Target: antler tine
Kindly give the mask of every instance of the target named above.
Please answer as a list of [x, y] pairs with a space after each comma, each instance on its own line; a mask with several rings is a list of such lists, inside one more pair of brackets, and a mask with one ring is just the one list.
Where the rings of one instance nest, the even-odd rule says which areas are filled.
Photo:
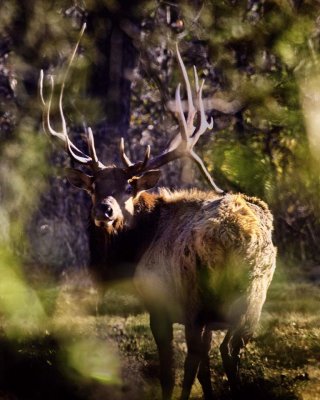
[[86, 23], [84, 23], [80, 32], [78, 40], [68, 63], [63, 79], [61, 86], [60, 94], [59, 99], [59, 109], [62, 123], [62, 127], [63, 131], [67, 136], [67, 128], [63, 110], [63, 98], [66, 80], [73, 61], [77, 52], [81, 39], [86, 28]]
[[150, 145], [147, 145], [145, 153], [144, 159], [141, 166], [142, 169], [145, 168], [150, 158], [151, 150], [151, 149]]
[[44, 98], [43, 91], [43, 87], [44, 73], [42, 69], [41, 69], [40, 73], [39, 82], [39, 88], [40, 98], [42, 105], [43, 109], [42, 116], [42, 128], [44, 132], [46, 132], [45, 121], [46, 120], [45, 111], [46, 104]]
[[199, 80], [196, 66], [193, 66], [194, 77], [195, 85], [196, 93], [198, 93], [200, 89], [199, 88]]
[[180, 132], [181, 138], [183, 142], [187, 142], [188, 140], [188, 128], [186, 120], [183, 111], [181, 99], [180, 90], [181, 84], [179, 83], [176, 89], [175, 98], [177, 111], [176, 116], [178, 120], [180, 128]]
[[66, 121], [63, 109], [63, 99], [66, 80], [72, 63], [77, 52], [78, 47], [87, 24], [83, 24], [78, 40], [68, 63], [68, 65], [64, 74], [59, 95], [59, 111], [61, 122], [61, 132], [57, 131], [52, 127], [50, 119], [51, 108], [54, 89], [54, 80], [52, 76], [50, 76], [50, 84], [51, 88], [48, 102], [45, 101], [43, 85], [44, 77], [43, 69], [40, 73], [39, 86], [40, 98], [44, 108], [43, 115], [43, 128], [46, 133], [47, 129], [51, 135], [57, 137], [64, 142], [67, 151], [72, 159], [78, 162], [89, 166], [94, 169], [100, 169], [104, 167], [98, 160], [95, 149], [93, 136], [91, 128], [88, 129], [88, 141], [89, 151], [91, 156], [89, 156], [84, 153], [76, 146], [72, 143], [68, 135]]
[[225, 192], [217, 186], [213, 180], [210, 174], [204, 164], [201, 158], [192, 150], [191, 149], [189, 156], [195, 161], [198, 166], [200, 171], [204, 177], [210, 184], [213, 188], [218, 194], [222, 194]]
[[197, 96], [198, 104], [198, 110], [200, 114], [200, 124], [198, 128], [194, 133], [192, 137], [192, 142], [191, 147], [189, 153], [189, 157], [195, 161], [199, 168], [202, 174], [217, 193], [221, 194], [225, 192], [216, 185], [200, 157], [194, 152], [193, 148], [202, 134], [208, 129], [213, 129], [213, 118], [209, 124], [206, 118], [202, 96], [203, 87], [205, 82], [203, 78], [199, 87], [199, 80], [197, 70], [195, 65], [193, 69], [194, 71], [194, 75], [195, 87]]
[[93, 133], [91, 127], [88, 127], [87, 130], [87, 138], [89, 153], [94, 163], [99, 166], [99, 162], [100, 163], [97, 156], [95, 146]]
[[44, 73], [42, 68], [40, 71], [39, 84], [39, 88], [40, 98], [43, 106], [47, 105], [46, 104], [44, 98], [43, 91], [43, 87]]
[[125, 153], [124, 146], [124, 138], [122, 137], [120, 141], [120, 147], [119, 145], [120, 151], [120, 155], [123, 162], [125, 166], [126, 167], [131, 169], [131, 171], [135, 171], [139, 172], [145, 169], [146, 166], [149, 160], [151, 151], [150, 145], [147, 145], [143, 161], [140, 161], [134, 164], [133, 164]]
[[64, 134], [54, 130], [51, 125], [50, 118], [50, 114], [53, 95], [54, 87], [54, 80], [52, 76], [50, 76], [50, 83], [51, 89], [49, 99], [47, 104], [44, 98], [44, 92], [43, 88], [44, 74], [43, 70], [40, 71], [39, 86], [40, 97], [43, 107], [43, 116], [42, 123], [44, 132], [47, 132], [47, 127], [50, 134], [59, 138], [65, 142], [65, 139]]
[[50, 120], [51, 105], [52, 103], [54, 88], [54, 79], [52, 75], [50, 75], [50, 83], [51, 89], [49, 99], [45, 112], [46, 121], [48, 129], [50, 134], [59, 138], [64, 141], [66, 141], [65, 134], [65, 132], [64, 131], [60, 132], [57, 131], [52, 128]]
[[125, 167], [129, 167], [133, 165], [133, 164], [126, 154], [125, 155], [124, 143], [124, 139], [125, 138], [121, 137], [119, 149], [120, 151], [120, 156], [122, 160], [123, 164], [124, 162]]
[[207, 121], [204, 109], [203, 99], [202, 98], [202, 94], [204, 83], [204, 78], [201, 82], [200, 87], [199, 86], [199, 81], [197, 71], [195, 65], [194, 67], [194, 74], [196, 90], [198, 104], [200, 116], [200, 124], [198, 130], [194, 133], [193, 138], [193, 146], [198, 140], [201, 135], [208, 129], [212, 129], [213, 127], [213, 120], [212, 117], [210, 123]]
[[[202, 80], [200, 86], [196, 68], [194, 68], [195, 93], [197, 97], [197, 109], [193, 102], [191, 86], [186, 69], [177, 46], [176, 47], [177, 57], [186, 88], [188, 105], [187, 118], [184, 115], [180, 92], [181, 85], [178, 84], [175, 95], [175, 114], [180, 126], [179, 136], [173, 139], [167, 149], [161, 154], [152, 159], [145, 164], [144, 169], [149, 169], [157, 168], [169, 162], [182, 157], [187, 156], [194, 160], [203, 175], [213, 189], [218, 193], [224, 193], [215, 183], [209, 173], [200, 157], [194, 152], [193, 148], [202, 134], [208, 129], [212, 129], [213, 125], [213, 119], [209, 123], [206, 118], [202, 97], [202, 93], [204, 84], [204, 80]], [[197, 112], [199, 112], [200, 125], [197, 130], [194, 125], [194, 120]]]
[[40, 95], [41, 101], [44, 105], [44, 109], [43, 128], [46, 133], [47, 129], [51, 135], [57, 137], [64, 142], [66, 149], [71, 157], [77, 161], [84, 164], [88, 164], [92, 159], [86, 155], [71, 142], [68, 136], [67, 131], [64, 115], [60, 113], [60, 115], [62, 118], [62, 132], [57, 131], [52, 127], [50, 119], [51, 108], [54, 89], [54, 80], [52, 76], [50, 76], [50, 84], [51, 88], [48, 102], [45, 101], [43, 93], [43, 80], [44, 78], [43, 71], [41, 71], [40, 76]]
[[[184, 80], [186, 88], [187, 94], [188, 109], [187, 124], [187, 134], [189, 138], [193, 133], [194, 129], [193, 122], [195, 116], [196, 110], [193, 103], [192, 92], [190, 83], [187, 72], [179, 51], [178, 45], [176, 42], [176, 47], [177, 57], [179, 64]], [[179, 91], [180, 93], [180, 89], [179, 87]], [[180, 102], [181, 104], [181, 99]]]

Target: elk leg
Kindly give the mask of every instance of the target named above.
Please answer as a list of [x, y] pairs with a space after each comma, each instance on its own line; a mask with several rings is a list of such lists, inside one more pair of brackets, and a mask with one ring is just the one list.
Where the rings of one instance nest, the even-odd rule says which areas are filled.
[[224, 368], [230, 385], [231, 390], [236, 397], [239, 392], [240, 386], [239, 374], [240, 354], [241, 349], [246, 345], [251, 338], [260, 318], [261, 312], [266, 296], [266, 292], [272, 277], [273, 269], [266, 279], [254, 279], [251, 287], [247, 292], [246, 296], [236, 302], [230, 311], [230, 318], [233, 322], [224, 339], [220, 347], [220, 351]]
[[239, 391], [240, 386], [239, 375], [240, 352], [249, 340], [252, 334], [246, 334], [240, 330], [229, 330], [226, 335], [220, 347], [220, 350], [223, 364], [229, 383], [231, 391], [235, 396]]
[[184, 376], [183, 380], [182, 389], [181, 400], [187, 400], [190, 395], [191, 389], [195, 379], [201, 359], [202, 337], [202, 333], [203, 327], [195, 325], [186, 325], [185, 329], [185, 333], [187, 346], [187, 354], [184, 366]]
[[212, 331], [206, 327], [203, 331], [202, 335], [201, 352], [201, 359], [198, 372], [197, 377], [202, 387], [204, 395], [204, 400], [210, 400], [214, 398], [213, 393], [211, 381], [210, 367], [209, 352], [211, 347]]
[[167, 316], [160, 312], [151, 312], [150, 315], [150, 327], [152, 332], [158, 349], [160, 368], [160, 380], [162, 391], [162, 396], [163, 400], [171, 400], [174, 386], [175, 374], [174, 370], [173, 347], [173, 328], [172, 323]]

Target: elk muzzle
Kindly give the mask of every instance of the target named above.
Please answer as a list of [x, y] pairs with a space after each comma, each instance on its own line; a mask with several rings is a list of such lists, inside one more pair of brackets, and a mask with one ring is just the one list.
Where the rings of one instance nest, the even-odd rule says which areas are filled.
[[96, 226], [103, 227], [111, 227], [117, 222], [123, 220], [123, 215], [118, 203], [113, 197], [107, 197], [93, 206], [92, 212], [92, 216], [94, 220]]

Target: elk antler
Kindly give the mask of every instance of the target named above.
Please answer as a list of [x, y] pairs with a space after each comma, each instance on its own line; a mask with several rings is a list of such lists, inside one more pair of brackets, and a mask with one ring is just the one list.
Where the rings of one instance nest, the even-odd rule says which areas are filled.
[[120, 156], [125, 166], [127, 167], [136, 173], [137, 173], [144, 170], [149, 160], [150, 156], [150, 146], [149, 144], [146, 148], [144, 159], [142, 162], [140, 161], [134, 164], [131, 161], [125, 153], [124, 146], [124, 139], [122, 136], [120, 143]]
[[[203, 104], [202, 95], [204, 80], [202, 80], [200, 86], [197, 71], [195, 67], [194, 68], [195, 91], [197, 98], [197, 109], [194, 105], [191, 86], [184, 63], [182, 59], [177, 44], [176, 51], [178, 60], [185, 84], [187, 93], [187, 100], [188, 106], [187, 119], [184, 114], [181, 101], [180, 89], [181, 85], [178, 83], [175, 96], [176, 110], [176, 117], [178, 120], [180, 128], [179, 135], [174, 138], [167, 149], [161, 154], [149, 160], [145, 157], [144, 162], [133, 165], [124, 153], [124, 144], [122, 138], [121, 147], [122, 158], [126, 164], [132, 168], [136, 166], [140, 169], [148, 170], [156, 168], [176, 159], [187, 156], [191, 158], [198, 166], [202, 174], [212, 187], [218, 193], [225, 193], [215, 183], [209, 173], [200, 157], [192, 150], [202, 134], [208, 129], [212, 129], [213, 125], [213, 119], [209, 123], [206, 118]], [[199, 127], [196, 129], [194, 125], [194, 119], [198, 112], [200, 118]]]
[[63, 108], [63, 99], [65, 84], [71, 65], [74, 59], [82, 36], [86, 27], [85, 23], [82, 28], [77, 42], [72, 54], [62, 81], [59, 98], [59, 110], [61, 121], [61, 132], [54, 130], [50, 120], [51, 107], [54, 89], [54, 78], [50, 75], [50, 82], [51, 88], [49, 100], [45, 101], [43, 91], [44, 74], [42, 69], [40, 73], [39, 86], [40, 97], [43, 107], [43, 130], [47, 133], [62, 140], [68, 153], [72, 160], [88, 166], [93, 170], [97, 171], [106, 167], [98, 160], [96, 153], [93, 134], [90, 126], [87, 130], [87, 142], [90, 156], [87, 155], [72, 143], [67, 132], [67, 126]]

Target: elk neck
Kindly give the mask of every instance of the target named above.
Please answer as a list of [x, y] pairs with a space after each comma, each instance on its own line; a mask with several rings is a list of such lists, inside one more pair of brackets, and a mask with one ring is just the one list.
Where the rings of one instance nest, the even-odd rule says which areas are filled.
[[163, 201], [160, 195], [143, 192], [135, 202], [134, 207], [135, 209], [132, 227], [124, 229], [115, 234], [110, 234], [100, 227], [95, 226], [94, 222], [90, 219], [89, 228], [89, 241], [91, 257], [90, 263], [90, 267], [98, 280], [106, 281], [124, 279], [130, 279], [134, 274], [136, 265], [148, 246], [152, 241], [160, 215], [160, 209]]
[[89, 232], [91, 259], [91, 269], [99, 281], [106, 281], [131, 278], [135, 273], [136, 267], [143, 254], [160, 233], [176, 226], [175, 219], [179, 224], [179, 220], [182, 215], [193, 215], [203, 206], [204, 202], [216, 201], [222, 198], [213, 191], [205, 192], [194, 190], [170, 191], [166, 189], [160, 189], [159, 194], [152, 194], [144, 192], [139, 196], [134, 205], [134, 216], [131, 228], [125, 228], [116, 234], [108, 234], [104, 229], [95, 226], [92, 220], [89, 226]]

